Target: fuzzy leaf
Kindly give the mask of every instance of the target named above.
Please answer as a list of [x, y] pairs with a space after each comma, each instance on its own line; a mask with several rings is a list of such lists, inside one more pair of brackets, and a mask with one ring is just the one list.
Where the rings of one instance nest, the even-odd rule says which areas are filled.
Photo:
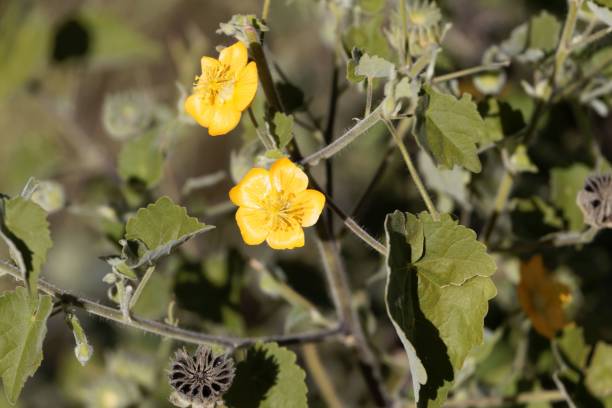
[[48, 251], [53, 245], [50, 235], [49, 226], [47, 219], [47, 213], [37, 204], [30, 200], [20, 197], [15, 198], [4, 201], [4, 208], [0, 224], [2, 236], [9, 247], [11, 256], [21, 270], [32, 293], [36, 293], [38, 279]]
[[173, 203], [169, 197], [162, 197], [156, 202], [138, 210], [135, 216], [129, 219], [126, 226], [126, 239], [142, 242], [146, 247], [146, 252], [139, 253], [140, 259], [135, 265], [130, 265], [133, 269], [146, 263], [151, 263], [160, 257], [169, 254], [172, 249], [196, 235], [209, 230], [215, 227], [200, 222], [197, 218], [188, 216], [186, 209]]
[[392, 63], [376, 55], [372, 56], [364, 54], [360, 59], [355, 69], [355, 74], [370, 78], [389, 78], [393, 73], [395, 68]]
[[292, 115], [286, 115], [280, 112], [276, 112], [273, 119], [274, 131], [279, 149], [281, 149], [288, 145], [293, 137], [293, 133], [294, 119]]
[[149, 132], [137, 138], [127, 141], [123, 146], [120, 152], [118, 160], [118, 171], [120, 176], [126, 181], [138, 180], [145, 184], [147, 188], [152, 188], [158, 183], [162, 176], [162, 172], [164, 157], [157, 143], [157, 135], [153, 132]]
[[25, 288], [19, 286], [14, 292], [7, 292], [0, 297], [0, 373], [5, 394], [10, 403], [14, 404], [17, 400], [27, 378], [33, 375], [39, 367], [43, 357], [42, 352], [42, 344], [47, 331], [46, 322], [52, 310], [52, 298], [46, 295], [30, 296]]
[[307, 407], [307, 388], [305, 382], [305, 373], [296, 362], [296, 355], [291, 351], [274, 343], [256, 344], [248, 350], [246, 358], [236, 366], [236, 376], [231, 387], [224, 397], [226, 405], [230, 408], [255, 407], [264, 408], [272, 408], [289, 407], [296, 408]]
[[588, 7], [599, 20], [611, 27], [612, 27], [612, 12], [609, 8], [599, 6], [592, 2], [588, 2]]
[[569, 229], [574, 231], [582, 229], [584, 225], [583, 216], [576, 202], [576, 197], [579, 190], [583, 187], [585, 180], [591, 171], [588, 167], [582, 164], [575, 164], [566, 168], [552, 168], [551, 173], [550, 185], [551, 193], [551, 200], [556, 207], [562, 210], [565, 218], [568, 222]]
[[425, 87], [426, 91], [429, 96], [429, 102], [425, 114], [425, 121], [424, 128], [426, 135], [427, 145], [438, 163], [450, 169], [455, 165], [462, 166], [473, 172], [481, 172], [481, 164], [478, 156], [477, 143], [487, 141], [485, 124], [472, 100], [468, 94], [464, 94], [462, 98], [458, 100], [452, 95], [440, 93], [431, 88]]
[[438, 168], [429, 155], [421, 149], [418, 154], [418, 160], [419, 168], [424, 176], [426, 183], [428, 187], [441, 193], [446, 194], [451, 197], [466, 208], [472, 208], [468, 198], [468, 191], [467, 186], [470, 181], [470, 173], [459, 167], [455, 167], [451, 170]]
[[[387, 311], [408, 355], [418, 407], [440, 407], [444, 401], [447, 393], [469, 352], [483, 341], [483, 321], [488, 309], [488, 301], [496, 295], [496, 289], [489, 277], [495, 270], [495, 262], [486, 254], [484, 245], [478, 242], [474, 232], [456, 223], [445, 213], [438, 222], [425, 213], [416, 216], [399, 212], [388, 215], [385, 223], [388, 245], [390, 249], [387, 260], [388, 272], [386, 288], [386, 299]], [[423, 252], [419, 260], [413, 257]], [[415, 245], [423, 249], [415, 252]]]

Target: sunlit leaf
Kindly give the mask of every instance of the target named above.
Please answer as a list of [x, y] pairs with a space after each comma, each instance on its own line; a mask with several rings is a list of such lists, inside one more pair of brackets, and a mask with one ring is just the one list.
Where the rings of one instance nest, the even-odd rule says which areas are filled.
[[37, 204], [20, 196], [3, 201], [3, 209], [0, 213], [0, 219], [1, 235], [9, 247], [11, 256], [24, 275], [32, 293], [36, 292], [39, 276], [49, 250], [53, 243], [50, 236], [49, 225], [47, 219], [47, 213]]
[[394, 65], [390, 62], [376, 55], [371, 56], [367, 54], [365, 54], [360, 58], [355, 70], [356, 75], [371, 78], [390, 78], [392, 75], [395, 69]]
[[274, 114], [273, 123], [274, 127], [273, 132], [276, 137], [279, 149], [282, 149], [288, 145], [291, 141], [293, 137], [293, 131], [294, 119], [292, 115], [286, 115], [280, 112]]
[[519, 302], [523, 310], [530, 319], [535, 330], [542, 335], [551, 339], [555, 336], [558, 331], [563, 329], [569, 322], [563, 306], [571, 300], [570, 289], [564, 284], [555, 279], [545, 267], [541, 256], [537, 255], [532, 258], [527, 262], [521, 264], [521, 278], [517, 289]]
[[432, 88], [425, 88], [429, 98], [424, 119], [424, 129], [427, 145], [437, 162], [450, 169], [455, 165], [462, 166], [473, 172], [481, 172], [481, 164], [478, 157], [477, 144], [486, 140], [487, 131], [483, 120], [469, 94], [464, 94], [462, 98], [458, 100], [453, 95], [440, 93]]
[[41, 364], [43, 356], [42, 351], [43, 341], [47, 331], [46, 322], [51, 312], [53, 304], [51, 296], [39, 295], [30, 296], [25, 288], [19, 286], [15, 291], [4, 293], [0, 298], [0, 374], [2, 378], [4, 392], [9, 402], [15, 404], [28, 377], [32, 376]]
[[142, 242], [146, 247], [146, 252], [140, 254], [140, 260], [134, 265], [129, 265], [133, 268], [147, 263], [151, 263], [160, 257], [169, 254], [173, 248], [183, 243], [194, 236], [207, 231], [215, 227], [200, 222], [197, 218], [189, 216], [185, 208], [174, 204], [170, 198], [162, 197], [156, 202], [138, 210], [135, 216], [129, 219], [126, 226], [126, 239]]
[[495, 296], [496, 290], [490, 278], [496, 268], [494, 261], [487, 255], [485, 246], [477, 241], [474, 232], [456, 223], [447, 214], [443, 214], [440, 221], [434, 221], [426, 212], [417, 216], [396, 212], [387, 216], [385, 225], [388, 245], [390, 249], [387, 259], [388, 273], [386, 292], [387, 311], [408, 355], [415, 393], [419, 407], [438, 407], [442, 405], [449, 389], [469, 352], [483, 341], [483, 320], [488, 310], [488, 301]]

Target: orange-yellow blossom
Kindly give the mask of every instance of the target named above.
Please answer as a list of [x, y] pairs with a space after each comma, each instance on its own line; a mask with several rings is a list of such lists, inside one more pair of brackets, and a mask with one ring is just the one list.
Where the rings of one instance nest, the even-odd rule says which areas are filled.
[[188, 97], [185, 102], [185, 110], [202, 126], [206, 128], [211, 136], [217, 136], [226, 134], [235, 128], [239, 123], [242, 112], [250, 105], [256, 93], [258, 83], [257, 68], [254, 62], [247, 63], [248, 57], [247, 49], [243, 43], [238, 42], [220, 51], [219, 60], [206, 56], [202, 57], [201, 62], [202, 74], [198, 77], [193, 89], [193, 94]]
[[286, 157], [276, 161], [268, 171], [262, 168], [253, 168], [244, 177], [229, 193], [231, 201], [239, 207], [236, 213], [236, 220], [243, 239], [249, 245], [258, 245], [265, 241], [274, 249], [291, 249], [304, 246], [304, 234], [303, 227], [309, 227], [316, 223], [325, 205], [325, 197], [321, 192], [307, 188], [309, 180], [306, 174]]

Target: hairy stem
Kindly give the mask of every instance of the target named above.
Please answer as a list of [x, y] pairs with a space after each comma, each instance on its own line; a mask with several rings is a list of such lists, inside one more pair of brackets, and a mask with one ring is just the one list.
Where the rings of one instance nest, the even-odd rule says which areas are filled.
[[399, 149], [412, 179], [416, 186], [418, 191], [434, 221], [439, 220], [439, 214], [434, 205], [419, 175], [407, 149], [400, 135], [396, 131], [394, 127], [389, 120], [384, 120], [387, 127]]
[[513, 180], [512, 176], [508, 170], [504, 170], [504, 173], [498, 187], [495, 200], [494, 208], [484, 228], [481, 241], [488, 245], [492, 232], [493, 231], [499, 216], [504, 210], [512, 189], [513, 184]]
[[[286, 345], [321, 341], [328, 338], [336, 336], [342, 333], [342, 327], [297, 334], [256, 337], [247, 337], [243, 338], [230, 336], [212, 335], [184, 329], [163, 323], [134, 316], [129, 320], [125, 319], [122, 312], [118, 309], [102, 305], [95, 301], [74, 295], [40, 278], [38, 282], [39, 290], [59, 300], [67, 306], [78, 308], [92, 315], [136, 329], [166, 338], [193, 344], [215, 344], [232, 349], [251, 346], [259, 342], [275, 342]], [[23, 278], [18, 268], [8, 263], [0, 262], [0, 274], [8, 274], [23, 283]]]
[[154, 271], [155, 271], [155, 265], [151, 265], [153, 266], [148, 267], [145, 273], [139, 282], [135, 290], [133, 295], [130, 300], [129, 307], [130, 310], [134, 308], [137, 303]]
[[510, 65], [510, 61], [486, 64], [453, 72], [448, 74], [441, 75], [433, 78], [431, 83], [440, 83], [459, 78], [483, 72], [494, 70], [499, 68], [506, 67]]
[[301, 164], [316, 165], [323, 159], [328, 159], [346, 147], [360, 136], [366, 132], [379, 121], [382, 119], [382, 103], [368, 115], [361, 120], [346, 132], [331, 143], [314, 153], [308, 156], [301, 161]]

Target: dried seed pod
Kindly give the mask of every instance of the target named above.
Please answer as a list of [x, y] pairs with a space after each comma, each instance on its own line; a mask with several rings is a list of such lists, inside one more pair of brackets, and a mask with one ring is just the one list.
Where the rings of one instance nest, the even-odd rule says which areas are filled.
[[199, 346], [194, 355], [190, 355], [183, 349], [177, 350], [169, 371], [169, 382], [175, 392], [171, 398], [171, 402], [178, 406], [187, 406], [191, 405], [194, 407], [213, 406], [231, 386], [235, 372], [233, 359], [227, 355], [215, 355], [209, 347]]
[[590, 176], [586, 179], [583, 189], [578, 192], [577, 199], [577, 203], [583, 214], [585, 223], [597, 228], [612, 228], [612, 172], [605, 174], [598, 174]]

